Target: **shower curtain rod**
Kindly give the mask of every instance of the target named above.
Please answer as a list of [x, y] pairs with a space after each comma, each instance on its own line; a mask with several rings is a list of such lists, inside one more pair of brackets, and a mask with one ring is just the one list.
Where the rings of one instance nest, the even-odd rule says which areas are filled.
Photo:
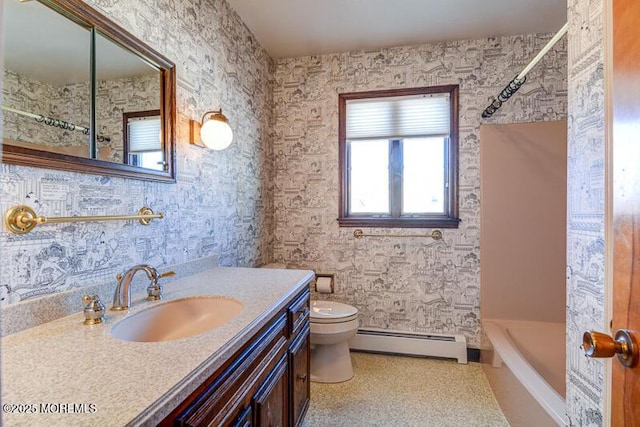
[[[9, 107], [3, 105], [2, 109], [6, 111], [12, 112], [17, 114], [35, 119], [37, 122], [56, 127], [66, 130], [75, 131], [81, 131], [84, 135], [89, 135], [90, 130], [88, 128], [76, 125], [72, 123], [67, 122], [63, 120], [53, 118], [42, 115], [31, 113]], [[100, 135], [97, 135], [96, 138], [99, 142], [110, 142], [111, 138]]]
[[559, 40], [568, 30], [568, 23], [565, 23], [563, 26], [554, 36], [532, 60], [500, 93], [482, 113], [482, 118], [489, 118], [501, 107], [502, 103], [507, 101], [526, 81], [526, 75]]
[[23, 111], [6, 106], [2, 106], [3, 110], [11, 112], [28, 117], [32, 118], [39, 122], [43, 122], [48, 125], [58, 127], [62, 129], [69, 130], [77, 130], [82, 132], [87, 135], [89, 134], [89, 129], [84, 127], [75, 125], [71, 123], [65, 121], [28, 112]]

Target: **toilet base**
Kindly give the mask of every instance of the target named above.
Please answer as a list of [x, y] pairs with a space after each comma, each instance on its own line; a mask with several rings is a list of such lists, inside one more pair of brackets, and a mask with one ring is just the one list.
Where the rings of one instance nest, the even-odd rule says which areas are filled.
[[312, 344], [310, 368], [311, 373], [310, 377], [312, 382], [329, 383], [334, 383], [343, 382], [351, 379], [354, 375], [348, 342], [347, 340], [339, 343], [322, 345], [318, 344]]

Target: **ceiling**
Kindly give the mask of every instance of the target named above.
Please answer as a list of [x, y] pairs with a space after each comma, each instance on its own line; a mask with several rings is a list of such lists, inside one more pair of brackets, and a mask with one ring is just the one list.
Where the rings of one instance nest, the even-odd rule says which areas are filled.
[[260, 43], [273, 58], [281, 58], [361, 50], [367, 50], [448, 40], [478, 39], [495, 36], [536, 33], [556, 33], [566, 21], [567, 0], [267, 0], [227, 0], [238, 13]]

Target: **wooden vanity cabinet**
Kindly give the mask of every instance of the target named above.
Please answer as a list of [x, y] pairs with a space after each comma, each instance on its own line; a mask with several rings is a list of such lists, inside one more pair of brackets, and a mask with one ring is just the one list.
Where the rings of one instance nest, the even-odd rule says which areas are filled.
[[291, 336], [289, 348], [289, 363], [291, 368], [289, 391], [291, 422], [288, 424], [292, 426], [300, 426], [310, 403], [310, 331], [309, 318], [310, 312], [309, 299], [310, 297], [309, 292], [303, 292], [290, 306], [289, 313]]
[[305, 328], [291, 345], [289, 353], [290, 366], [292, 371], [290, 377], [291, 381], [290, 388], [290, 401], [292, 421], [290, 425], [297, 427], [301, 425], [310, 403], [310, 347], [309, 326], [307, 321]]
[[263, 386], [254, 397], [255, 415], [255, 425], [260, 426], [287, 426], [289, 413], [288, 406], [287, 393], [289, 377], [289, 368], [287, 359], [285, 355], [277, 365], [272, 373]]
[[301, 424], [309, 404], [309, 291], [306, 287], [284, 309], [279, 312], [235, 354], [168, 415], [159, 425], [163, 426], [270, 426], [297, 426]]

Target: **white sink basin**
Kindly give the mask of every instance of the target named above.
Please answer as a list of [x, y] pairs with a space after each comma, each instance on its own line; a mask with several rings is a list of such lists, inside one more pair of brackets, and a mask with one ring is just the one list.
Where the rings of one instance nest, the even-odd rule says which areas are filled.
[[139, 342], [158, 342], [190, 337], [206, 332], [223, 325], [237, 316], [243, 309], [242, 303], [236, 300], [224, 297], [213, 296], [211, 297], [199, 297], [180, 299], [160, 304], [132, 315], [115, 324], [111, 331], [112, 335], [120, 340]]

